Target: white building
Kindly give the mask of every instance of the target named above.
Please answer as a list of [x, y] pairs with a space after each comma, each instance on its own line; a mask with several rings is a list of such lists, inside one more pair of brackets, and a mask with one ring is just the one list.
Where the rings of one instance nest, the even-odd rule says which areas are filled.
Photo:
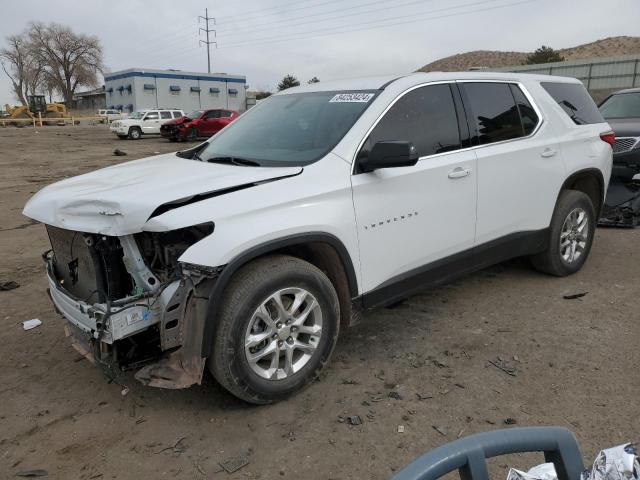
[[187, 112], [199, 109], [212, 108], [226, 108], [241, 112], [246, 110], [246, 77], [219, 73], [209, 73], [186, 72], [175, 70], [155, 70], [133, 68], [105, 74], [106, 108], [130, 112], [146, 108], [176, 108]]

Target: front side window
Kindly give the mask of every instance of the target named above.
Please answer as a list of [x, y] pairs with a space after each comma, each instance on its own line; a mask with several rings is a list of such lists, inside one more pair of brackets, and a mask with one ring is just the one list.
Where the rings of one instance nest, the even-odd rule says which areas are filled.
[[388, 111], [372, 131], [364, 145], [360, 155], [365, 154], [376, 143], [382, 141], [407, 141], [413, 143], [420, 157], [436, 154], [459, 149], [461, 146], [456, 109], [449, 84], [441, 84], [422, 87], [413, 90], [401, 97]]
[[562, 108], [569, 117], [578, 125], [596, 124], [605, 122], [602, 115], [583, 84], [579, 83], [568, 83], [542, 82], [541, 85]]
[[159, 115], [157, 111], [153, 111], [155, 112], [148, 112], [146, 115], [144, 120], [155, 120], [159, 119]]
[[613, 95], [606, 99], [599, 108], [602, 115], [605, 119], [628, 118], [640, 118], [640, 92], [633, 92], [629, 93], [622, 93]]
[[160, 117], [163, 119], [171, 119], [172, 117], [171, 112], [167, 111], [164, 111], [160, 112]]
[[461, 84], [467, 98], [470, 108], [477, 142], [481, 145], [518, 138], [524, 136], [523, 126], [520, 118], [520, 114], [509, 84], [505, 83], [474, 82]]
[[132, 113], [127, 117], [130, 119], [142, 119], [144, 115], [144, 112], [140, 112], [138, 111]]
[[327, 154], [344, 136], [370, 104], [375, 100], [378, 90], [351, 92], [327, 91], [273, 95], [249, 110], [211, 139], [208, 146], [199, 156], [204, 161], [211, 161], [229, 159], [248, 160], [263, 166], [281, 166], [306, 165], [318, 160]]

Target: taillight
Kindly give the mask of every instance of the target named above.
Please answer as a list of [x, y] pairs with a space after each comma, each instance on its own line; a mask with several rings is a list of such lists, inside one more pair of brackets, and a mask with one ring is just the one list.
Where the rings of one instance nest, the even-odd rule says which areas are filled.
[[600, 134], [601, 141], [602, 140], [607, 143], [613, 147], [615, 142], [615, 134], [612, 132], [608, 132]]

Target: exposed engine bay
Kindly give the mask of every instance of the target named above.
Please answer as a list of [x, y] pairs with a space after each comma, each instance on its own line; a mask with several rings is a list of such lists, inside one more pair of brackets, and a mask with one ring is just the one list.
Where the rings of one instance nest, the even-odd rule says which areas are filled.
[[[143, 383], [168, 388], [183, 388], [200, 381], [205, 361], [200, 358], [201, 329], [194, 322], [204, 323], [202, 299], [208, 298], [202, 288], [210, 288], [213, 279], [210, 271], [207, 275], [191, 271], [185, 274], [178, 259], [190, 246], [213, 232], [213, 222], [166, 232], [145, 232], [119, 237], [85, 233], [47, 226], [52, 249], [43, 255], [49, 279], [49, 292], [56, 309], [70, 321], [66, 331], [76, 349], [86, 357], [102, 366], [106, 374], [112, 379], [122, 371], [148, 366], [141, 376], [136, 375]], [[148, 363], [161, 361], [160, 366]], [[158, 378], [154, 373], [161, 372]], [[185, 327], [187, 321], [192, 323]]]

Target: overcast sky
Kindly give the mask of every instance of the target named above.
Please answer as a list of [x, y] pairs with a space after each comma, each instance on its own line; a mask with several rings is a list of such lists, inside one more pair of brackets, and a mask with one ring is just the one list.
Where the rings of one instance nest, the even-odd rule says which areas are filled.
[[[97, 36], [103, 44], [107, 72], [131, 67], [173, 69], [207, 72], [206, 49], [199, 46], [198, 28], [205, 25], [197, 17], [205, 14], [205, 6], [216, 22], [218, 48], [212, 47], [212, 71], [246, 75], [250, 89], [274, 89], [279, 79], [289, 72], [304, 82], [316, 75], [321, 80], [372, 75], [405, 73], [444, 56], [480, 49], [530, 51], [543, 44], [558, 48], [569, 47], [611, 36], [640, 34], [640, 0], [467, 0], [246, 0], [242, 1], [150, 0], [26, 0], [14, 1], [2, 0], [0, 20], [0, 38], [19, 32], [31, 21], [56, 22], [71, 26], [75, 31]], [[8, 79], [0, 71], [0, 104], [15, 103]]]

